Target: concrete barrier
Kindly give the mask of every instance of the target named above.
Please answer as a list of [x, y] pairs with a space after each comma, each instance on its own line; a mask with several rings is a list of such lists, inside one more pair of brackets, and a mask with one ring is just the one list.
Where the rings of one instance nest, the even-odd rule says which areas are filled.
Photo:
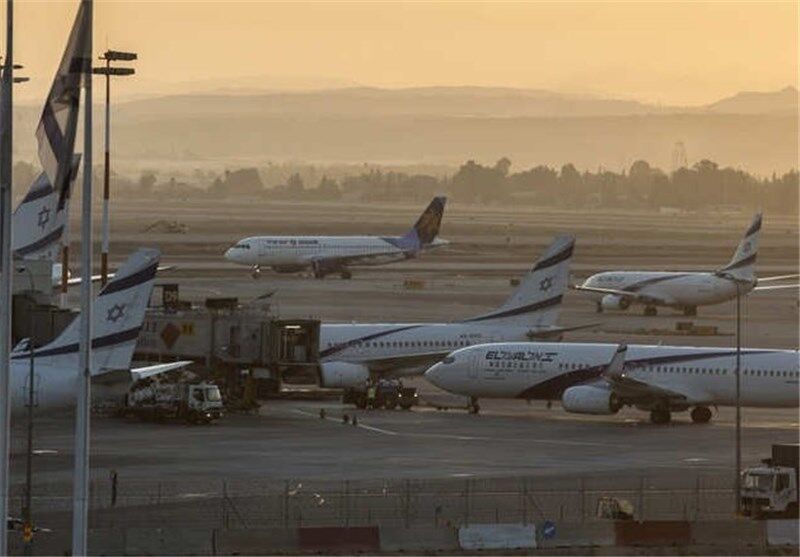
[[780, 546], [785, 545], [797, 547], [799, 545], [800, 533], [800, 527], [797, 520], [787, 519], [783, 520], [770, 520], [766, 521], [767, 543], [772, 546]]
[[130, 555], [212, 555], [212, 529], [206, 529], [168, 528], [148, 529], [131, 528], [125, 531], [125, 554]]
[[476, 524], [458, 528], [458, 536], [459, 546], [465, 550], [536, 548], [536, 535], [535, 526], [531, 524]]
[[685, 521], [647, 521], [643, 522], [629, 521], [615, 521], [615, 528], [616, 546], [682, 546], [689, 545], [691, 539], [689, 523]]
[[380, 527], [380, 550], [386, 552], [403, 552], [454, 551], [459, 549], [457, 530], [451, 527], [416, 527], [408, 529], [400, 527]]
[[545, 539], [539, 536], [538, 544], [540, 548], [571, 547], [603, 547], [614, 546], [616, 542], [616, 534], [614, 522], [610, 521], [600, 521], [596, 522], [576, 523], [556, 523], [556, 533], [551, 539]]
[[212, 550], [215, 555], [260, 555], [276, 553], [289, 553], [298, 551], [298, 542], [296, 529], [271, 528], [273, 529], [223, 529], [213, 531]]
[[691, 543], [695, 545], [720, 545], [766, 547], [766, 530], [763, 522], [742, 519], [740, 520], [714, 521], [703, 521], [690, 523]]
[[297, 529], [298, 548], [302, 551], [351, 553], [349, 552], [376, 552], [380, 550], [380, 536], [378, 527], [374, 526], [366, 527], [306, 527]]

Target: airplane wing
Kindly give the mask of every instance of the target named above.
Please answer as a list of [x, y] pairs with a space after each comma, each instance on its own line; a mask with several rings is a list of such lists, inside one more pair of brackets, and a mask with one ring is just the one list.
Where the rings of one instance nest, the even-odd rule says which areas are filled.
[[758, 286], [753, 289], [753, 290], [757, 291], [774, 290], [792, 288], [796, 288], [794, 289], [800, 288], [800, 284], [786, 284], [782, 285], [778, 285]]
[[[67, 283], [68, 286], [74, 286], [79, 285], [82, 281], [82, 277], [79, 276], [77, 277], [68, 278]], [[157, 272], [166, 271], [174, 269], [175, 265], [159, 265], [157, 268]], [[96, 275], [92, 275], [91, 278], [92, 283], [100, 282], [102, 279], [102, 275], [98, 274]], [[108, 280], [112, 280], [115, 275], [114, 272], [108, 275]], [[60, 285], [60, 280], [53, 286], [57, 289]]]
[[649, 303], [654, 303], [668, 305], [672, 302], [669, 300], [638, 292], [634, 292], [607, 288], [594, 287], [578, 285], [571, 285], [570, 288], [576, 290], [584, 291], [617, 296], [628, 299], [632, 302]]
[[130, 371], [133, 381], [135, 381], [151, 377], [170, 371], [184, 368], [193, 363], [192, 361], [179, 361], [136, 368], [131, 369]]
[[378, 373], [398, 369], [432, 365], [446, 356], [451, 352], [458, 348], [455, 347], [438, 352], [433, 352], [422, 354], [417, 354], [406, 356], [395, 356], [384, 358], [377, 358], [364, 362], [371, 370]]
[[800, 275], [796, 274], [792, 274], [788, 275], [785, 275], [765, 277], [758, 277], [758, 283], [774, 281], [792, 279], [796, 278], [800, 278]]

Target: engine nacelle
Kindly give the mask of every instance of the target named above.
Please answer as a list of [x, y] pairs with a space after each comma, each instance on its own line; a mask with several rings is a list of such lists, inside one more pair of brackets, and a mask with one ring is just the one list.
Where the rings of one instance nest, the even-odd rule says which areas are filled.
[[603, 297], [601, 301], [601, 305], [603, 309], [607, 309], [626, 310], [630, 305], [630, 301], [628, 298], [614, 294], [608, 294]]
[[320, 365], [320, 386], [328, 388], [344, 388], [357, 387], [363, 385], [370, 377], [369, 369], [365, 365], [345, 362], [325, 362]]
[[622, 406], [619, 401], [615, 393], [607, 389], [585, 385], [581, 385], [568, 388], [564, 392], [562, 396], [562, 405], [565, 410], [572, 413], [605, 415], [616, 414]]

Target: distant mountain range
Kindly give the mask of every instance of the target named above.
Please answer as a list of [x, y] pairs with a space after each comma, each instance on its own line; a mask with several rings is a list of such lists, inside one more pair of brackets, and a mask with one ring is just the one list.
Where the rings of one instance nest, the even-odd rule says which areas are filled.
[[[117, 103], [113, 108], [114, 152], [121, 169], [163, 164], [197, 165], [258, 164], [281, 160], [360, 163], [403, 162], [457, 165], [470, 158], [489, 163], [504, 155], [510, 157], [516, 168], [536, 164], [560, 165], [571, 161], [580, 168], [624, 168], [640, 157], [669, 171], [674, 143], [683, 141], [691, 164], [701, 158], [763, 174], [785, 171], [797, 166], [798, 126], [798, 91], [790, 87], [775, 92], [741, 93], [702, 107], [661, 106], [634, 101], [524, 89], [473, 87], [426, 87], [394, 89], [342, 87], [312, 91], [220, 92], [172, 95]], [[19, 106], [15, 113], [16, 153], [30, 161], [36, 157], [33, 133], [41, 108]], [[102, 134], [102, 106], [96, 106], [96, 131]]]
[[545, 90], [475, 87], [426, 87], [395, 89], [349, 87], [312, 91], [222, 92], [171, 95], [122, 103], [117, 110], [121, 117], [143, 118], [195, 114], [230, 114], [356, 116], [530, 117], [585, 117], [688, 113], [743, 114], [796, 114], [798, 109], [798, 91], [790, 86], [777, 92], [743, 93], [700, 107], [660, 106], [629, 100], [560, 93]]

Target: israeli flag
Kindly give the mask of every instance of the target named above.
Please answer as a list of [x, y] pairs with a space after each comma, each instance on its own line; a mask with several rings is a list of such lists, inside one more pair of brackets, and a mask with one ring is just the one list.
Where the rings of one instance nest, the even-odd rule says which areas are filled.
[[91, 72], [91, 54], [88, 50], [90, 29], [88, 17], [90, 13], [84, 2], [81, 2], [67, 45], [50, 90], [36, 132], [38, 147], [38, 155], [47, 179], [59, 196], [62, 205], [69, 185], [80, 101], [80, 91], [84, 73]]

